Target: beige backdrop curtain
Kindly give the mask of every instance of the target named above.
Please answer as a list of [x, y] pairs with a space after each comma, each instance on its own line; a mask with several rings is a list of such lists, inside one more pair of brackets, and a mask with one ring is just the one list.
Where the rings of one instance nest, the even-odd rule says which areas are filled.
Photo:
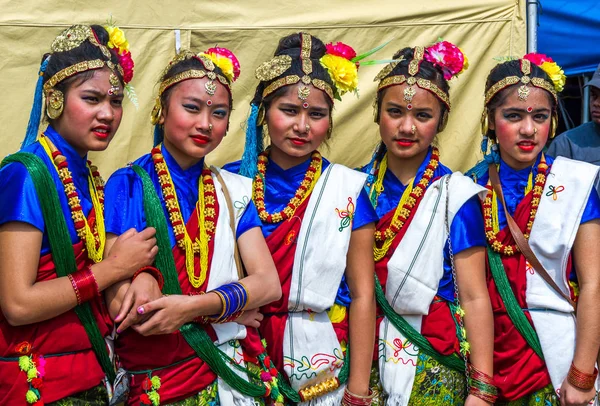
[[[126, 100], [124, 104], [124, 118], [117, 135], [106, 152], [89, 154], [105, 177], [121, 166], [148, 152], [152, 145], [152, 130], [149, 117], [156, 91], [156, 82], [160, 72], [176, 52], [176, 33], [178, 29], [182, 48], [200, 51], [216, 45], [231, 48], [241, 61], [242, 74], [233, 87], [234, 108], [229, 134], [208, 160], [219, 165], [240, 158], [243, 150], [245, 121], [257, 81], [253, 76], [256, 66], [271, 56], [280, 37], [303, 30], [317, 36], [325, 42], [344, 41], [361, 53], [391, 39], [390, 44], [373, 56], [379, 59], [390, 58], [395, 51], [406, 46], [428, 45], [440, 38], [456, 43], [469, 58], [470, 69], [450, 82], [452, 108], [447, 129], [438, 136], [442, 161], [455, 170], [466, 170], [481, 157], [479, 123], [483, 105], [483, 91], [486, 75], [497, 62], [494, 58], [504, 56], [522, 56], [526, 47], [525, 2], [516, 0], [468, 0], [374, 1], [306, 0], [297, 2], [244, 0], [216, 1], [176, 1], [138, 0], [105, 2], [40, 0], [0, 1], [0, 117], [2, 121], [0, 132], [0, 158], [18, 150], [27, 126], [39, 64], [44, 53], [48, 51], [52, 40], [63, 28], [76, 23], [103, 24], [111, 17], [126, 32], [136, 66], [132, 84], [136, 89], [140, 105], [139, 110]], [[377, 125], [373, 121], [372, 104], [376, 88], [373, 78], [383, 66], [362, 66], [359, 71], [360, 98], [348, 93], [335, 107], [334, 116], [335, 129], [329, 147], [321, 150], [330, 160], [355, 167], [367, 162], [379, 138]]]

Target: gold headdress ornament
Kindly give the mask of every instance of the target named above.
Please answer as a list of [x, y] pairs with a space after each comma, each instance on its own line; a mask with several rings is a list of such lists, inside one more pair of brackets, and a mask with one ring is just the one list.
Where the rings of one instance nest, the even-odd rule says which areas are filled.
[[532, 78], [529, 76], [531, 73], [531, 61], [527, 59], [520, 59], [520, 68], [523, 75], [522, 77], [514, 76], [510, 76], [502, 79], [490, 87], [485, 94], [485, 105], [487, 105], [498, 92], [506, 88], [506, 87], [521, 83], [517, 91], [520, 100], [527, 100], [530, 92], [528, 85], [532, 85], [547, 91], [551, 94], [556, 102], [558, 101], [557, 94], [556, 85], [542, 78], [536, 77]]
[[[91, 70], [101, 69], [106, 66], [111, 70], [109, 80], [111, 87], [108, 93], [112, 95], [120, 92], [121, 79], [117, 76], [117, 72], [125, 83], [129, 82], [133, 75], [133, 62], [131, 59], [131, 55], [128, 50], [128, 45], [122, 33], [118, 28], [113, 26], [107, 27], [113, 30], [118, 30], [127, 48], [116, 48], [121, 63], [126, 60], [130, 68], [126, 73], [120, 63], [112, 63], [110, 50], [104, 45], [99, 42], [97, 37], [93, 30], [90, 26], [82, 25], [75, 25], [68, 28], [56, 37], [51, 46], [52, 53], [67, 52], [81, 46], [86, 40], [98, 48], [106, 59], [97, 59], [78, 62], [59, 71], [51, 77], [44, 83], [43, 88], [44, 93], [47, 99], [47, 114], [50, 119], [56, 119], [61, 115], [64, 105], [64, 94], [59, 90], [54, 88], [57, 84], [79, 73]], [[110, 38], [109, 40], [109, 46], [114, 48]]]
[[[231, 93], [230, 87], [239, 74], [239, 63], [233, 54], [225, 48], [211, 48], [205, 53], [195, 53], [186, 49], [182, 51], [172, 59], [164, 70], [161, 76], [164, 77], [172, 66], [182, 61], [194, 58], [201, 62], [204, 69], [192, 69], [181, 72], [161, 82], [159, 89], [151, 115], [151, 121], [153, 125], [158, 124], [162, 109], [161, 96], [167, 89], [185, 80], [208, 77], [209, 81], [205, 83], [205, 90], [208, 95], [214, 95], [217, 90], [217, 86], [215, 80], [219, 82]], [[218, 73], [214, 70], [219, 67], [224, 74]]]
[[311, 84], [315, 87], [325, 92], [329, 98], [333, 101], [336, 94], [335, 90], [326, 82], [320, 79], [314, 79], [309, 76], [313, 73], [312, 61], [310, 57], [312, 45], [312, 35], [305, 33], [300, 33], [301, 39], [301, 47], [300, 58], [304, 75], [302, 77], [294, 74], [281, 77], [292, 65], [292, 57], [288, 55], [279, 55], [263, 63], [256, 69], [255, 74], [256, 78], [263, 82], [267, 82], [279, 77], [280, 78], [271, 83], [263, 90], [262, 95], [263, 99], [275, 91], [284, 86], [295, 84], [301, 81], [304, 84], [298, 90], [298, 97], [302, 100], [306, 100], [310, 93], [310, 88], [307, 86]]
[[413, 58], [409, 63], [408, 72], [409, 76], [399, 75], [388, 76], [403, 58], [394, 61], [384, 67], [374, 79], [374, 81], [379, 81], [378, 91], [393, 85], [400, 85], [404, 83], [408, 85], [404, 90], [404, 100], [410, 103], [416, 92], [414, 85], [430, 92], [446, 105], [448, 111], [451, 107], [448, 94], [442, 90], [434, 83], [427, 79], [415, 77], [419, 72], [421, 64], [424, 58], [425, 50], [423, 46], [417, 46], [414, 50]]

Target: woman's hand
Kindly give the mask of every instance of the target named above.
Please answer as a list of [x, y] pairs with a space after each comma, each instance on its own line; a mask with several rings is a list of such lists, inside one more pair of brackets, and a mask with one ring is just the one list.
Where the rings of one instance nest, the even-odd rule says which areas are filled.
[[146, 272], [142, 272], [131, 283], [123, 299], [120, 310], [115, 318], [115, 322], [120, 324], [117, 330], [119, 334], [126, 330], [130, 326], [142, 323], [149, 318], [150, 313], [146, 313], [142, 315], [138, 314], [137, 310], [140, 306], [162, 297], [162, 293], [156, 280], [152, 275]]
[[121, 280], [131, 278], [136, 271], [141, 268], [152, 264], [158, 252], [155, 235], [157, 231], [153, 228], [149, 227], [138, 233], [135, 229], [130, 229], [118, 237], [108, 252], [104, 261], [109, 262], [114, 272], [117, 272], [117, 280]]
[[260, 313], [258, 309], [252, 309], [243, 312], [235, 321], [237, 323], [244, 326], [257, 328], [260, 327], [260, 323], [264, 317], [262, 313]]
[[561, 406], [585, 406], [593, 404], [596, 394], [595, 388], [590, 388], [592, 389], [586, 391], [575, 387], [569, 383], [567, 379], [565, 379], [562, 384], [559, 394]]
[[138, 333], [145, 336], [151, 335], [168, 334], [175, 332], [184, 324], [191, 321], [195, 316], [192, 304], [194, 300], [193, 296], [179, 295], [168, 295], [139, 306], [136, 310], [139, 315], [144, 315], [151, 314], [147, 321], [132, 327]]

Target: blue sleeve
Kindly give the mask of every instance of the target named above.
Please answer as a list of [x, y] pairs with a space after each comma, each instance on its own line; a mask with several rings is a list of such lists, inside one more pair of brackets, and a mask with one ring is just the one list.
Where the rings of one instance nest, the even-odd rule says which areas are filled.
[[106, 232], [121, 235], [130, 228], [134, 228], [139, 232], [146, 228], [146, 223], [143, 205], [143, 193], [142, 182], [132, 169], [128, 168], [124, 168], [116, 172], [110, 177], [105, 186], [105, 224]]
[[238, 238], [247, 231], [253, 228], [257, 227], [261, 227], [262, 224], [260, 219], [255, 205], [253, 201], [250, 201], [246, 207], [241, 217], [236, 230], [236, 238]]
[[450, 234], [453, 253], [456, 254], [469, 248], [477, 246], [485, 247], [487, 243], [485, 235], [484, 222], [479, 198], [475, 196], [464, 203], [453, 219], [450, 229]]
[[19, 163], [11, 163], [0, 170], [0, 225], [8, 222], [15, 221], [27, 223], [35, 227], [43, 232], [45, 228], [45, 224], [42, 213], [36, 190], [32, 180], [25, 166]]
[[588, 201], [584, 210], [580, 224], [588, 222], [592, 220], [600, 218], [600, 198], [598, 193], [597, 193], [595, 188], [592, 188]]
[[241, 163], [241, 161], [235, 161], [226, 164], [221, 168], [235, 174], [238, 174], [240, 169]]
[[354, 230], [373, 222], [377, 222], [379, 218], [371, 202], [365, 189], [363, 188], [358, 196], [355, 211], [355, 216], [353, 222], [352, 229]]

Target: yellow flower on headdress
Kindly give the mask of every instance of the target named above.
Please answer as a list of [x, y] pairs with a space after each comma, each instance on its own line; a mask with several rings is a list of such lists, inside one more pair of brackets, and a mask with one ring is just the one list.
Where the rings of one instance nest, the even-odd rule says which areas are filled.
[[110, 25], [105, 27], [109, 35], [108, 47], [117, 49], [119, 54], [129, 51], [129, 44], [127, 40], [123, 31], [119, 28], [115, 26]]
[[234, 67], [233, 63], [230, 59], [226, 57], [212, 52], [207, 53], [200, 53], [209, 58], [216, 66], [220, 68], [224, 75], [230, 81], [228, 82], [233, 82], [234, 78]]
[[350, 91], [354, 91], [358, 85], [358, 77], [356, 64], [345, 58], [338, 56], [329, 54], [325, 54], [320, 60], [322, 66], [326, 68], [330, 76], [338, 91], [340, 96]]
[[468, 69], [469, 67], [469, 62], [467, 56], [459, 46], [459, 49], [463, 55], [464, 58], [463, 67], [460, 73], [461, 73]]
[[564, 88], [566, 81], [566, 76], [563, 71], [557, 63], [545, 61], [539, 67], [546, 72], [552, 81], [554, 85], [557, 92], [561, 92]]

